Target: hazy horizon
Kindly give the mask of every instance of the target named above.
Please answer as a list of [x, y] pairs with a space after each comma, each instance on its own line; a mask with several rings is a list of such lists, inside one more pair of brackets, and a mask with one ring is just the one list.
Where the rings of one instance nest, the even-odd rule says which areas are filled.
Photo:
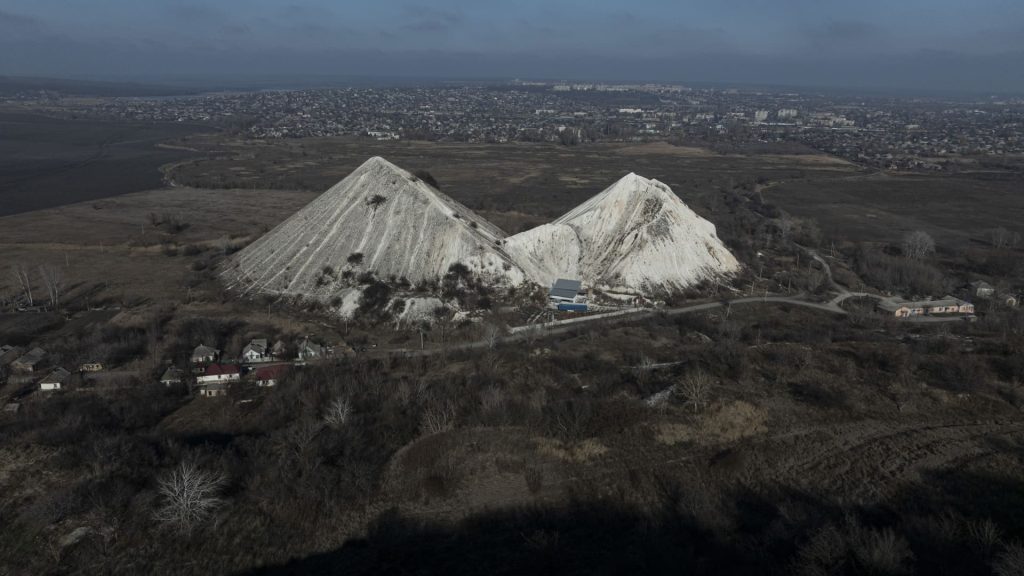
[[909, 0], [896, 6], [878, 0], [839, 5], [797, 0], [770, 3], [757, 0], [673, 3], [663, 0], [642, 0], [626, 6], [610, 1], [519, 2], [514, 5], [445, 0], [428, 4], [385, 0], [361, 6], [336, 6], [324, 0], [289, 2], [224, 0], [206, 3], [172, 0], [134, 3], [123, 0], [103, 0], [84, 7], [68, 0], [39, 0], [29, 5], [0, 0], [0, 75], [159, 81], [170, 78], [353, 76], [439, 78], [538, 78], [571, 80], [658, 81], [964, 92], [1024, 92], [1024, 7], [1018, 1], [984, 0], [968, 5], [948, 0], [933, 2]]

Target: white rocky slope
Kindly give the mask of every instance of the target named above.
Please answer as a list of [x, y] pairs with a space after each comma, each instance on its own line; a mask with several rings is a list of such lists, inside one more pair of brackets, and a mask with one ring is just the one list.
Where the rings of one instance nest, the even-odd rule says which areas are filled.
[[[462, 263], [476, 274], [497, 284], [517, 285], [527, 277], [498, 244], [505, 236], [502, 231], [410, 173], [379, 157], [374, 157], [316, 199], [237, 254], [223, 273], [228, 285], [246, 293], [298, 294], [325, 299], [344, 290], [337, 279], [344, 270], [373, 271], [378, 278], [406, 278], [412, 283], [441, 278], [455, 262]], [[361, 253], [364, 261], [356, 267], [347, 262], [352, 253]], [[325, 267], [334, 270], [334, 275], [324, 273]]]
[[504, 243], [505, 249], [535, 282], [548, 286], [557, 278], [574, 278], [583, 280], [584, 284], [609, 291], [648, 294], [682, 289], [706, 279], [721, 278], [737, 271], [741, 266], [717, 237], [714, 225], [696, 214], [663, 183], [631, 173], [600, 193], [553, 222], [510, 237]]

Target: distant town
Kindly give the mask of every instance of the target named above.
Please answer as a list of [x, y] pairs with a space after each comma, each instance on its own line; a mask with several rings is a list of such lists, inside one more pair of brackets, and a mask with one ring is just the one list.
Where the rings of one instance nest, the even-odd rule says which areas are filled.
[[791, 143], [834, 155], [865, 166], [886, 170], [956, 171], [965, 156], [999, 167], [999, 157], [1024, 153], [1024, 97], [967, 99], [874, 97], [808, 92], [697, 88], [662, 84], [574, 84], [515, 81], [507, 84], [400, 88], [354, 88], [207, 94], [176, 97], [74, 97], [50, 90], [27, 90], [0, 96], [0, 105], [37, 109], [64, 116], [161, 122], [208, 123], [254, 139], [300, 138], [351, 135], [387, 140], [421, 140], [484, 143], [523, 142], [552, 142], [564, 144], [657, 140], [711, 147], [722, 151], [766, 143]]

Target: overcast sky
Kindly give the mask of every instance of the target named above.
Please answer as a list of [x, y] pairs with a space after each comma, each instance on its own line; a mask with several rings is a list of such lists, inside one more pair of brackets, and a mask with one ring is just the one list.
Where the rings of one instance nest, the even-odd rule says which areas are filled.
[[312, 0], [288, 2], [269, 0], [0, 0], [0, 74], [137, 78], [223, 76], [352, 75], [657, 80], [965, 90], [970, 91], [1024, 90], [1024, 0], [634, 0], [630, 2], [603, 0], [435, 0], [430, 2], [401, 0]]

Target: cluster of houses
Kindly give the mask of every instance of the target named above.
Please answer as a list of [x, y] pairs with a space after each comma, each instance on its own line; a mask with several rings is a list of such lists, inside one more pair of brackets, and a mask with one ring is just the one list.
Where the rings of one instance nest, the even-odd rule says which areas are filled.
[[[4, 368], [11, 373], [11, 379], [25, 383], [34, 382], [38, 385], [40, 390], [48, 391], [59, 390], [66, 386], [73, 373], [60, 366], [53, 366], [47, 352], [38, 346], [27, 350], [17, 346], [3, 345], [0, 349], [0, 368]], [[91, 363], [82, 368], [99, 365]]]
[[[187, 384], [200, 396], [225, 396], [231, 384], [245, 379], [262, 387], [275, 386], [291, 367], [334, 356], [337, 348], [322, 344], [308, 337], [299, 340], [291, 350], [282, 340], [271, 346], [266, 339], [254, 339], [245, 345], [237, 359], [227, 360], [218, 349], [200, 343], [193, 351], [190, 359], [191, 371], [169, 365], [160, 378], [160, 383], [169, 386]], [[39, 346], [29, 349], [7, 345], [0, 345], [0, 371], [7, 373], [10, 381], [26, 385], [32, 383], [41, 391], [55, 391], [68, 388], [75, 378], [88, 378], [89, 373], [101, 372], [104, 368], [99, 362], [88, 362], [77, 368], [77, 374], [56, 364], [50, 354]], [[337, 349], [343, 354], [349, 354], [351, 349], [343, 345]]]
[[220, 350], [201, 344], [194, 349], [190, 361], [192, 369], [191, 374], [175, 366], [168, 367], [159, 381], [167, 386], [189, 383], [197, 395], [206, 397], [225, 396], [231, 385], [246, 379], [261, 387], [275, 386], [292, 365], [299, 365], [333, 356], [336, 350], [306, 337], [296, 343], [294, 359], [290, 358], [288, 347], [283, 341], [277, 341], [272, 347], [266, 339], [252, 339], [242, 350], [236, 362], [230, 362], [223, 358]]

